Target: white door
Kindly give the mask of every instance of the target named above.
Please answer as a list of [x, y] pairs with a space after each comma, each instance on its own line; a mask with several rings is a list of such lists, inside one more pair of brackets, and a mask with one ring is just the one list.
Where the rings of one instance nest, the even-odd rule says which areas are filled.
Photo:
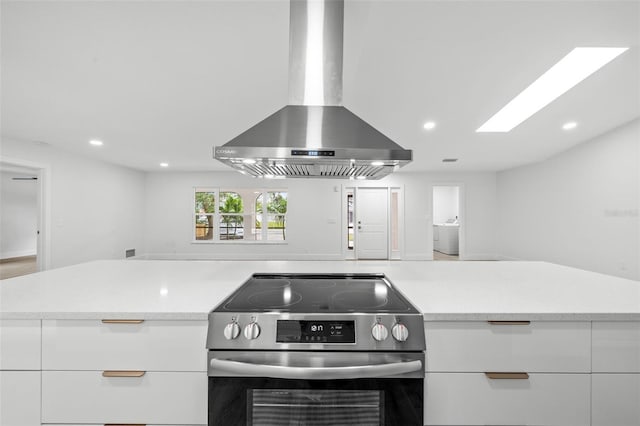
[[385, 188], [358, 188], [356, 196], [356, 249], [357, 259], [388, 259], [388, 190]]

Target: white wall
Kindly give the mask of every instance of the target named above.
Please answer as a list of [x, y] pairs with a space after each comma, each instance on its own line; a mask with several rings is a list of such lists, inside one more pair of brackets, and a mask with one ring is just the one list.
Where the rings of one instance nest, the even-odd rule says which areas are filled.
[[447, 220], [459, 217], [459, 188], [456, 186], [437, 186], [433, 188], [433, 223], [438, 224], [445, 223]]
[[[236, 172], [210, 173], [197, 173], [160, 172], [147, 174], [145, 203], [146, 211], [146, 218], [144, 222], [145, 252], [154, 257], [218, 258], [286, 259], [293, 258], [331, 259], [340, 251], [340, 210], [333, 208], [340, 203], [340, 192], [334, 192], [332, 184], [315, 180], [259, 180], [243, 176]], [[193, 187], [249, 188], [261, 185], [266, 188], [284, 188], [288, 189], [287, 244], [268, 244], [218, 243], [193, 243], [192, 218], [194, 214], [193, 199]], [[336, 223], [327, 223], [331, 220]]]
[[49, 182], [45, 184], [49, 192], [50, 206], [50, 226], [48, 232], [50, 243], [50, 257], [48, 267], [54, 268], [84, 262], [89, 260], [111, 258], [124, 258], [125, 249], [132, 248], [140, 249], [142, 245], [142, 226], [144, 215], [144, 173], [83, 157], [42, 144], [3, 139], [1, 145], [2, 159], [20, 160], [47, 166]]
[[[147, 173], [145, 198], [146, 218], [144, 223], [145, 251], [151, 257], [208, 258], [305, 259], [342, 259], [342, 187], [356, 185], [354, 181], [305, 179], [262, 180], [245, 177], [235, 172], [189, 173], [170, 172]], [[432, 223], [431, 186], [438, 183], [458, 183], [464, 186], [467, 217], [466, 230], [467, 252], [471, 258], [484, 258], [493, 259], [494, 248], [495, 190], [495, 173], [448, 174], [396, 173], [382, 180], [357, 182], [360, 187], [403, 187], [405, 192], [404, 226], [405, 234], [405, 259], [431, 259], [433, 246]], [[270, 245], [231, 243], [205, 244], [192, 242], [193, 188], [206, 186], [230, 188], [259, 186], [263, 184], [273, 188], [287, 188], [289, 201], [287, 245]]]
[[[303, 179], [261, 180], [245, 177], [235, 172], [185, 173], [167, 171], [143, 173], [89, 159], [44, 145], [8, 140], [2, 140], [2, 158], [22, 159], [50, 167], [50, 213], [51, 267], [58, 267], [100, 258], [122, 258], [126, 249], [135, 247], [138, 255], [147, 254], [153, 257], [180, 258], [296, 259], [342, 259], [342, 187], [352, 185], [353, 181]], [[462, 200], [461, 215], [465, 210], [464, 237], [468, 259], [493, 259], [495, 250], [494, 230], [496, 190], [495, 173], [403, 173], [394, 174], [380, 181], [357, 182], [357, 186], [368, 187], [383, 186], [404, 188], [404, 259], [432, 259], [433, 244], [431, 187], [440, 184], [461, 185]], [[272, 188], [287, 187], [289, 194], [287, 243], [279, 245], [213, 244], [192, 243], [193, 187], [254, 187], [263, 184]]]
[[23, 256], [35, 255], [37, 251], [36, 242], [37, 223], [38, 219], [37, 208], [37, 180], [13, 180], [12, 177], [29, 177], [22, 173], [12, 173], [3, 171], [0, 176], [0, 259], [4, 259]]
[[497, 178], [498, 197], [499, 253], [504, 258], [528, 260], [543, 260], [607, 274], [640, 280], [640, 119], [630, 123], [543, 162], [498, 173]]

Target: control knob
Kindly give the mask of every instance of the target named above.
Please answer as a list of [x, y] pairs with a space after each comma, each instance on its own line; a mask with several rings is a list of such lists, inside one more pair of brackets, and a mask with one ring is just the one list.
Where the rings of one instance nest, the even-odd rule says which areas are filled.
[[240, 332], [240, 327], [237, 322], [234, 321], [227, 324], [224, 329], [224, 336], [227, 340], [231, 340], [235, 339], [239, 336]]
[[409, 333], [408, 329], [404, 324], [400, 323], [396, 323], [392, 328], [392, 335], [395, 340], [400, 342], [404, 342], [408, 339]]
[[245, 326], [244, 331], [244, 335], [247, 339], [251, 340], [255, 339], [259, 336], [261, 331], [260, 327], [257, 322], [254, 321]]
[[388, 331], [386, 327], [382, 324], [378, 323], [373, 326], [372, 331], [372, 337], [377, 341], [384, 341], [388, 336]]

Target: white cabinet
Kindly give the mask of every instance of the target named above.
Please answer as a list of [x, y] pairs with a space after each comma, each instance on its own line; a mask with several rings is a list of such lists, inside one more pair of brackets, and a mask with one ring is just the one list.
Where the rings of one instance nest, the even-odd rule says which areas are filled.
[[504, 371], [540, 372], [589, 372], [591, 367], [590, 351], [591, 353], [590, 322], [514, 322], [461, 321], [457, 322], [425, 322], [427, 372], [481, 372]]
[[623, 426], [640, 425], [640, 374], [602, 374], [596, 373], [592, 375], [592, 426]]
[[95, 423], [99, 424], [112, 423], [145, 424], [207, 424], [207, 375], [199, 372], [147, 372], [139, 377], [103, 377], [103, 373], [96, 371], [43, 371], [42, 376], [43, 400], [42, 413], [43, 423]]
[[458, 255], [459, 251], [459, 225], [433, 225], [434, 239], [434, 250], [450, 255]]
[[592, 386], [592, 426], [617, 426], [640, 425], [640, 322], [593, 322], [593, 365]]
[[640, 322], [593, 322], [593, 371], [601, 373], [640, 373]]
[[587, 322], [471, 321], [443, 322], [429, 321], [425, 323], [426, 351], [425, 406], [425, 425], [508, 425], [529, 424], [552, 425], [590, 425], [591, 367], [591, 323]]
[[531, 374], [522, 379], [492, 379], [481, 373], [427, 373], [425, 380], [425, 424], [430, 425], [541, 425], [585, 426], [589, 425], [590, 413], [589, 401], [590, 391], [590, 379], [588, 374]]
[[0, 320], [0, 425], [5, 426], [40, 425], [40, 420], [41, 385], [40, 380], [40, 320]]
[[42, 335], [42, 421], [46, 424], [126, 424], [203, 425], [207, 423], [207, 391], [208, 386], [206, 348], [207, 321], [65, 320], [44, 320]]
[[119, 370], [182, 371], [206, 371], [207, 363], [205, 346], [207, 330], [207, 321], [157, 321], [103, 322], [99, 320], [44, 320], [42, 334], [43, 370]]
[[0, 371], [0, 425], [5, 426], [32, 426], [40, 424], [40, 371]]
[[41, 331], [40, 320], [0, 320], [0, 370], [40, 370], [40, 363], [41, 353], [40, 349]]

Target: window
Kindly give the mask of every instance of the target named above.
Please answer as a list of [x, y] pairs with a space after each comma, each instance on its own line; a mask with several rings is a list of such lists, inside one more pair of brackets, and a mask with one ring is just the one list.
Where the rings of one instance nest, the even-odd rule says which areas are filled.
[[[266, 234], [266, 240], [277, 241], [282, 241], [286, 240], [286, 227], [287, 201], [287, 192], [280, 191], [276, 192], [260, 192], [256, 199], [256, 228], [260, 229], [260, 239], [263, 239]], [[266, 233], [263, 224], [265, 219], [267, 222]], [[266, 215], [264, 213], [266, 203]], [[266, 196], [267, 203], [264, 202]]]
[[244, 228], [243, 223], [244, 219], [243, 212], [243, 201], [241, 196], [236, 192], [220, 192], [220, 202], [218, 207], [219, 213], [219, 218], [220, 240], [229, 240], [244, 239]]
[[347, 250], [354, 250], [354, 195], [351, 189], [351, 191], [347, 193]]
[[206, 191], [196, 191], [195, 196], [195, 240], [212, 240], [214, 231], [215, 193]]
[[195, 215], [194, 228], [194, 240], [206, 242], [229, 241], [286, 241], [287, 191], [285, 190], [197, 188], [194, 192]]

